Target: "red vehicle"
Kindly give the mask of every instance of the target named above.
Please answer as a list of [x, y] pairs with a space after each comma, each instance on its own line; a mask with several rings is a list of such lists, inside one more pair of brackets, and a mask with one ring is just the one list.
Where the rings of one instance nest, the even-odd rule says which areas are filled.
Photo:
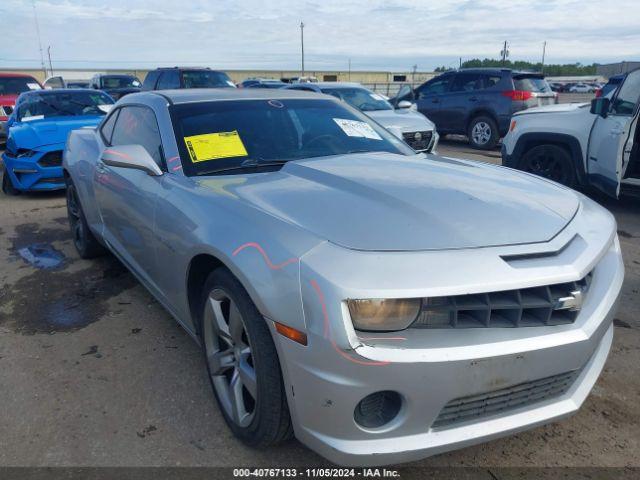
[[0, 72], [0, 141], [3, 142], [8, 135], [6, 128], [6, 123], [14, 108], [17, 97], [25, 91], [41, 89], [41, 85], [36, 79], [29, 75], [13, 73], [6, 73]]

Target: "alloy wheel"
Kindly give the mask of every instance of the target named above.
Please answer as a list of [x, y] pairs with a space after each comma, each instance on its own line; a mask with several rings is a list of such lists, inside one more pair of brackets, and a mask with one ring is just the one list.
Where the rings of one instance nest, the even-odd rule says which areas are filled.
[[567, 176], [564, 168], [561, 162], [556, 157], [553, 152], [548, 149], [542, 149], [536, 155], [532, 155], [526, 166], [526, 170], [532, 173], [540, 176], [563, 184], [567, 184]]
[[491, 127], [488, 123], [483, 121], [479, 121], [473, 126], [472, 131], [472, 138], [474, 142], [478, 145], [484, 145], [490, 141], [492, 134]]
[[213, 289], [209, 295], [204, 311], [203, 336], [207, 363], [210, 376], [219, 401], [227, 416], [236, 424], [241, 427], [248, 427], [255, 416], [257, 401], [257, 385], [256, 374], [251, 347], [243, 318], [236, 304], [230, 296], [223, 289]]

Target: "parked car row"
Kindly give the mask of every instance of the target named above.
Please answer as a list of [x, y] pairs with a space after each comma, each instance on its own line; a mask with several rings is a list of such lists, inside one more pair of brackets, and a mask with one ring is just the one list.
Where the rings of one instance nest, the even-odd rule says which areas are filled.
[[[159, 68], [148, 73], [143, 84], [133, 75], [96, 74], [90, 81], [87, 90], [74, 90], [60, 77], [53, 77], [46, 82], [46, 89], [39, 90], [39, 94], [25, 93], [18, 97], [15, 114], [8, 118], [7, 131], [12, 125], [15, 132], [7, 143], [5, 155], [5, 167], [8, 173], [4, 175], [2, 188], [5, 194], [17, 194], [22, 191], [59, 189], [65, 187], [60, 166], [62, 146], [67, 133], [74, 128], [95, 126], [108, 109], [91, 109], [91, 103], [87, 99], [101, 99], [104, 105], [110, 104], [126, 95], [143, 91], [209, 88], [236, 89], [235, 85], [225, 73], [205, 68], [172, 68]], [[417, 151], [422, 152], [434, 152], [438, 142], [438, 135], [433, 124], [421, 114], [409, 109], [411, 104], [406, 103], [395, 109], [383, 97], [356, 84], [346, 84], [334, 83], [326, 85], [315, 82], [301, 82], [273, 85], [262, 78], [246, 82], [243, 88], [291, 88], [328, 93], [363, 111]], [[48, 162], [42, 162], [40, 155], [47, 155]], [[91, 91], [101, 95], [88, 96]], [[108, 97], [112, 99], [109, 103], [103, 100]], [[32, 104], [36, 104], [40, 107], [37, 111]], [[326, 87], [323, 91], [319, 85]]]

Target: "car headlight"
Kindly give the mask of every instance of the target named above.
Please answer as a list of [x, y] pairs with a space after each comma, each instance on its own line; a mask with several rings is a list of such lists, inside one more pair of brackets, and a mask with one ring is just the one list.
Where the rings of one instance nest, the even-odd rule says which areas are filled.
[[348, 300], [348, 306], [352, 321], [355, 329], [366, 331], [392, 331], [403, 330], [416, 320], [421, 308], [421, 299], [416, 298], [412, 299], [364, 299]]

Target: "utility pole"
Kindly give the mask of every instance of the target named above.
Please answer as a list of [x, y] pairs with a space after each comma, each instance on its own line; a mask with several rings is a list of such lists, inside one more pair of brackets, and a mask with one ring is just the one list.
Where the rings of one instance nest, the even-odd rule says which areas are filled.
[[459, 67], [461, 70], [462, 66], [462, 59], [460, 56], [459, 61]]
[[417, 65], [414, 64], [412, 68], [412, 83], [415, 83], [415, 76], [417, 69]]
[[499, 53], [501, 53], [502, 61], [502, 65], [504, 66], [506, 62], [507, 57], [509, 56], [508, 45], [507, 41], [504, 41], [504, 43], [503, 50]]
[[545, 56], [546, 52], [546, 41], [544, 41], [543, 45], [542, 62], [542, 69], [541, 73], [544, 73]]
[[34, 15], [36, 30], [39, 48], [41, 63], [41, 67], [46, 78], [47, 74], [45, 65], [40, 34], [39, 25], [36, 9], [35, 0], [32, 0], [32, 4]]
[[49, 62], [50, 75], [53, 76], [54, 76], [52, 65], [51, 55], [50, 50], [51, 50], [51, 46], [49, 45], [47, 49], [48, 58]]
[[300, 23], [301, 39], [301, 77], [305, 76], [304, 54], [304, 26], [305, 26], [303, 22]]

